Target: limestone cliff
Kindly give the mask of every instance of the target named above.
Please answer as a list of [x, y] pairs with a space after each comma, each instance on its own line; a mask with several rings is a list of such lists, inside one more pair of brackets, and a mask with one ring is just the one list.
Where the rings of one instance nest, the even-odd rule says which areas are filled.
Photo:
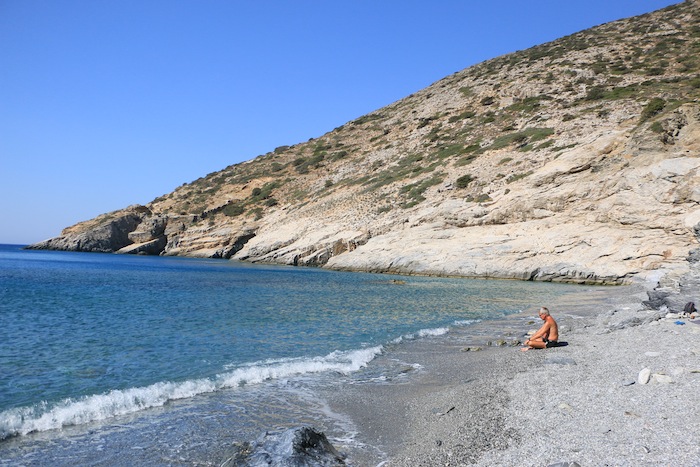
[[59, 237], [31, 246], [37, 248], [212, 257], [354, 270], [605, 283], [679, 276], [688, 269], [687, 256], [697, 243], [693, 229], [700, 221], [700, 5], [693, 0], [652, 13], [606, 24], [533, 48], [496, 58], [456, 73], [395, 103], [350, 122], [318, 138], [268, 153], [201, 178], [143, 206], [130, 207], [65, 229]]

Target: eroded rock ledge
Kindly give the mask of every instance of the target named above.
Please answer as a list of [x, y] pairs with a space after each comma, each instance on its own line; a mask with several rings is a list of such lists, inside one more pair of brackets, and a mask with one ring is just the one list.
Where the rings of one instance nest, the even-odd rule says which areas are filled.
[[267, 154], [194, 180], [144, 206], [133, 206], [65, 229], [59, 237], [39, 243], [30, 248], [204, 257], [361, 271], [609, 284], [642, 281], [679, 288], [688, 280], [689, 254], [699, 245], [694, 230], [700, 222], [700, 81], [697, 76], [700, 61], [686, 51], [700, 45], [696, 32], [700, 2], [685, 2], [650, 14], [610, 23], [524, 51], [497, 58], [455, 73], [416, 93], [302, 144], [280, 147]]

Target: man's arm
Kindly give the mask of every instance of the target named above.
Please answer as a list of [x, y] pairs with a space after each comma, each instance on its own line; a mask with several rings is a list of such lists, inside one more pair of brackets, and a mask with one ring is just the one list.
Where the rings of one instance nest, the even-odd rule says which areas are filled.
[[530, 339], [537, 339], [546, 337], [549, 333], [550, 327], [551, 326], [549, 322], [545, 322], [542, 326]]

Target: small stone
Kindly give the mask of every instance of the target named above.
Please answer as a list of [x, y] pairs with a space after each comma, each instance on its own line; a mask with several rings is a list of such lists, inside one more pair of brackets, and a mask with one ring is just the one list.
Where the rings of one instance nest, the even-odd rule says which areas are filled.
[[639, 372], [637, 381], [639, 382], [637, 383], [644, 385], [648, 383], [650, 379], [651, 375], [651, 370], [648, 368], [644, 368]]
[[658, 383], [665, 384], [669, 384], [674, 382], [671, 376], [670, 376], [663, 374], [653, 374], [652, 376], [654, 380]]
[[561, 411], [562, 410], [569, 412], [573, 411], [573, 409], [569, 404], [565, 403], [560, 403], [558, 407]]
[[652, 357], [657, 357], [661, 355], [661, 353], [659, 352], [645, 352], [645, 356]]

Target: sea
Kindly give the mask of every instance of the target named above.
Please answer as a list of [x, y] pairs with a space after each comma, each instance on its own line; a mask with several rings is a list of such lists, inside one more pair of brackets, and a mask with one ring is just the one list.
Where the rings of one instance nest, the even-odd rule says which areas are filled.
[[[411, 376], [404, 368], [413, 364], [391, 358], [401, 347], [467, 332], [479, 324], [537, 310], [540, 305], [583, 292], [580, 286], [547, 283], [342, 272], [313, 268], [254, 264], [225, 260], [26, 250], [17, 245], [0, 245], [0, 465], [54, 466], [71, 465], [221, 465], [235, 446], [301, 426], [318, 426], [343, 453], [354, 453], [370, 447], [358, 445], [356, 429], [348, 415], [332, 411], [319, 395], [336, 384], [389, 384]], [[281, 465], [288, 450], [283, 446], [271, 447], [268, 458]]]

